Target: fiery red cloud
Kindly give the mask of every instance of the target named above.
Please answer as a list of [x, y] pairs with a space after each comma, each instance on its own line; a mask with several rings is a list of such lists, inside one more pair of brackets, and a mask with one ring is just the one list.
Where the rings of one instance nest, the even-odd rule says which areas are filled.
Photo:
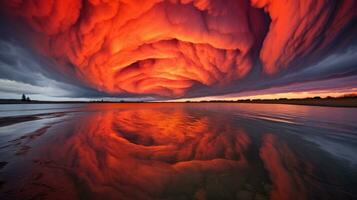
[[291, 0], [282, 2], [278, 0], [171, 0], [167, 1], [153, 0], [132, 1], [128, 0], [107, 1], [93, 0], [84, 1], [80, 0], [10, 0], [5, 2], [6, 9], [13, 15], [23, 19], [34, 31], [35, 45], [45, 55], [55, 60], [60, 71], [68, 73], [94, 88], [112, 94], [130, 93], [137, 94], [155, 94], [174, 97], [184, 96], [190, 88], [198, 84], [208, 86], [223, 86], [249, 75], [257, 59], [261, 61], [265, 74], [277, 74], [281, 69], [289, 67], [296, 60], [311, 54], [320, 54], [338, 35], [341, 30], [355, 17], [356, 3], [352, 0], [337, 1], [311, 0], [301, 1]]

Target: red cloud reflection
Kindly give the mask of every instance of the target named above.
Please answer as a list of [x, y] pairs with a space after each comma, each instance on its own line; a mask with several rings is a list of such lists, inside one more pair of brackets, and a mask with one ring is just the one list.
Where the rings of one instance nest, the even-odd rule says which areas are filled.
[[[313, 53], [331, 43], [342, 28], [353, 18], [356, 5], [353, 0], [339, 1], [289, 1], [282, 3], [280, 1], [248, 0], [187, 0], [183, 1], [171, 0], [167, 1], [157, 0], [128, 1], [70, 0], [26, 0], [9, 0], [4, 3], [13, 15], [22, 17], [33, 29], [37, 38], [36, 43], [44, 54], [55, 59], [62, 71], [77, 77], [96, 89], [110, 93], [158, 94], [165, 96], [182, 96], [194, 85], [198, 83], [206, 86], [223, 85], [244, 77], [250, 72], [257, 55], [259, 54], [265, 71], [269, 73], [275, 73], [281, 68], [285, 67], [298, 58]], [[268, 12], [267, 16], [261, 8]], [[268, 15], [272, 22], [269, 24]]]
[[[249, 137], [244, 131], [228, 126], [214, 127], [212, 119], [190, 115], [182, 110], [160, 111], [140, 109], [140, 110], [131, 109], [124, 111], [111, 111], [94, 113], [76, 120], [77, 125], [67, 125], [70, 129], [65, 133], [57, 134], [55, 142], [41, 148], [41, 161], [35, 161], [40, 165], [45, 165], [32, 172], [35, 177], [42, 175], [36, 180], [32, 180], [36, 185], [27, 184], [21, 195], [32, 196], [44, 193], [50, 198], [58, 196], [59, 191], [48, 188], [61, 188], [62, 192], [67, 194], [65, 198], [77, 198], [84, 193], [90, 195], [90, 198], [120, 199], [154, 199], [172, 197], [189, 197], [211, 195], [224, 195], [225, 192], [230, 192], [232, 196], [239, 193], [236, 189], [243, 186], [245, 179], [239, 172], [250, 174], [245, 153], [251, 142]], [[232, 183], [229, 187], [218, 184], [223, 181], [228, 181]], [[38, 183], [46, 186], [38, 188]], [[220, 119], [225, 120], [224, 115]]]
[[[68, 114], [64, 121], [59, 121], [10, 142], [11, 148], [22, 150], [20, 154], [12, 149], [16, 156], [8, 163], [21, 168], [14, 167], [12, 173], [24, 178], [12, 183], [7, 180], [5, 186], [10, 199], [38, 198], [47, 199], [253, 199], [309, 199], [316, 196], [325, 199], [330, 197], [343, 198], [347, 194], [326, 191], [326, 184], [334, 183], [337, 178], [322, 169], [317, 169], [312, 161], [301, 155], [296, 154], [293, 148], [300, 148], [295, 146], [289, 147], [285, 140], [277, 135], [245, 131], [239, 127], [239, 122], [228, 112], [218, 112], [202, 109], [192, 109], [178, 105], [174, 108], [160, 104], [135, 104], [109, 105], [91, 106], [79, 113]], [[15, 161], [18, 157], [22, 161]]]
[[277, 143], [276, 138], [273, 134], [268, 134], [263, 137], [263, 143], [260, 149], [260, 155], [266, 167], [269, 172], [271, 179], [274, 185], [274, 187], [271, 193], [271, 199], [275, 200], [284, 199], [309, 199], [305, 196], [307, 192], [305, 187], [303, 183], [302, 177], [297, 174], [294, 168], [299, 164], [295, 156], [285, 144], [281, 150], [276, 148]]

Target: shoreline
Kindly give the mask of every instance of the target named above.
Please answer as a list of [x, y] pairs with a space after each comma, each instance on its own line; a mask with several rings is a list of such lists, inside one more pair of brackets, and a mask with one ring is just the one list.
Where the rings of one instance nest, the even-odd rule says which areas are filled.
[[[9, 105], [32, 104], [281, 104], [290, 105], [313, 106], [329, 107], [350, 108], [357, 108], [357, 98], [332, 98], [318, 99], [291, 99], [269, 100], [250, 100], [228, 101], [216, 101], [184, 102], [63, 102], [41, 101], [22, 102], [16, 101], [11, 101], [6, 103], [2, 103], [5, 101], [0, 100], [0, 105]], [[5, 117], [0, 117], [0, 127], [6, 126], [18, 123], [42, 119], [42, 117], [46, 116], [50, 117], [56, 115], [62, 115], [67, 112], [56, 112], [54, 113], [45, 113], [30, 115], [11, 116]]]
[[170, 103], [190, 103], [194, 104], [203, 103], [239, 103], [262, 104], [281, 104], [296, 105], [315, 106], [338, 107], [342, 107], [357, 108], [357, 97], [343, 97], [341, 98], [318, 98], [296, 99], [270, 99], [262, 100], [258, 99], [250, 100], [238, 100], [234, 101], [224, 100], [199, 101], [187, 101], [183, 102], [163, 101], [154, 101], [150, 102], [140, 101], [34, 101], [25, 101], [8, 99], [8, 100], [4, 99], [0, 99], [0, 105], [8, 105], [31, 104], [120, 104], [143, 103], [152, 103], [156, 104], [161, 103], [165, 104]]

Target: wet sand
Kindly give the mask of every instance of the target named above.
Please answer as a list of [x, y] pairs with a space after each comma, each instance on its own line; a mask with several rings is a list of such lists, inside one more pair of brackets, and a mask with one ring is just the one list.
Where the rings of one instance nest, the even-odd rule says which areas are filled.
[[24, 122], [30, 121], [37, 120], [45, 118], [57, 117], [62, 116], [66, 113], [64, 112], [58, 112], [54, 113], [48, 113], [31, 115], [19, 116], [4, 117], [0, 117], [0, 127], [5, 126], [7, 126], [19, 123]]

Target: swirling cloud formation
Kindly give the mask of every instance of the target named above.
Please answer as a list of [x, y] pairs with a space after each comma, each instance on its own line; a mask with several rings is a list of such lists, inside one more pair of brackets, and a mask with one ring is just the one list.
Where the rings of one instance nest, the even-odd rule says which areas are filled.
[[225, 86], [244, 78], [260, 63], [265, 74], [275, 74], [292, 65], [299, 59], [311, 55], [320, 55], [355, 17], [356, 3], [352, 0], [335, 1], [313, 0], [300, 1], [258, 0], [142, 0], [138, 1], [126, 0], [60, 0], [8, 0], [5, 5], [10, 14], [24, 20], [34, 32], [32, 39], [39, 50], [45, 55], [55, 60], [58, 69], [64, 73], [79, 79], [91, 87], [110, 94], [154, 94], [171, 97], [184, 97], [193, 86]]

